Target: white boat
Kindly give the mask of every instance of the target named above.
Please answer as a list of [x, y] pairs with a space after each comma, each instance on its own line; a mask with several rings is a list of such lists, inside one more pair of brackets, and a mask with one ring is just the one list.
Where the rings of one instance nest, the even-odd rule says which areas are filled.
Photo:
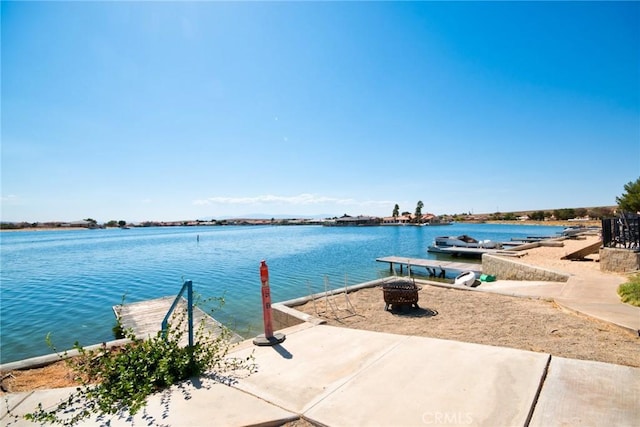
[[465, 271], [460, 274], [454, 279], [454, 284], [457, 285], [463, 285], [468, 287], [472, 287], [475, 283], [476, 279], [476, 276], [474, 272], [470, 271]]
[[502, 243], [489, 240], [479, 240], [467, 235], [462, 235], [460, 236], [446, 236], [436, 237], [433, 245], [428, 248], [428, 252], [448, 252], [446, 251], [441, 251], [442, 248], [472, 248], [495, 249], [502, 249]]
[[575, 237], [582, 234], [596, 233], [600, 231], [601, 227], [596, 226], [592, 226], [588, 227], [583, 225], [573, 226], [565, 228], [561, 234], [566, 237]]

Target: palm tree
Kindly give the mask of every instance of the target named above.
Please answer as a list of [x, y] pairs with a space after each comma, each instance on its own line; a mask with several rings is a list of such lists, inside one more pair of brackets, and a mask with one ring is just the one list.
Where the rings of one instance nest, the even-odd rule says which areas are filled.
[[420, 223], [421, 221], [422, 213], [422, 209], [424, 206], [423, 202], [422, 201], [418, 201], [415, 212], [415, 222]]

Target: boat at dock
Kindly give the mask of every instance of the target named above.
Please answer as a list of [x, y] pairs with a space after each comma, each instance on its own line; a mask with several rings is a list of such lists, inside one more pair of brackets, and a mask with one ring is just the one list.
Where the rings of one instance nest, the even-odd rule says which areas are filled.
[[479, 240], [467, 235], [461, 235], [456, 237], [452, 236], [441, 236], [434, 239], [433, 245], [429, 246], [427, 252], [446, 253], [450, 253], [450, 248], [488, 249], [502, 249], [502, 243], [490, 240]]
[[561, 235], [565, 237], [574, 237], [585, 234], [597, 234], [601, 231], [601, 227], [595, 226], [589, 226], [580, 225], [576, 226], [567, 227], [562, 231]]

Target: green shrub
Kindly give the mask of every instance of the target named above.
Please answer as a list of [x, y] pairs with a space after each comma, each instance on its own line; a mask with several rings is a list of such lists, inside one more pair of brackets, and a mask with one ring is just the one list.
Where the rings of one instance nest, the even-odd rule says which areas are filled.
[[622, 302], [630, 304], [636, 306], [640, 307], [640, 273], [630, 277], [629, 281], [620, 285], [618, 289], [618, 294], [620, 295]]
[[[99, 417], [127, 413], [134, 415], [146, 405], [147, 397], [176, 383], [214, 371], [222, 376], [241, 370], [251, 373], [256, 371], [252, 356], [242, 359], [229, 357], [231, 330], [223, 327], [221, 333], [216, 336], [205, 330], [203, 321], [194, 333], [194, 343], [193, 347], [179, 345], [184, 335], [183, 325], [186, 321], [186, 312], [176, 314], [165, 339], [161, 332], [151, 339], [143, 340], [134, 337], [130, 331], [125, 331], [125, 335], [133, 341], [119, 348], [108, 348], [104, 346], [98, 350], [88, 351], [76, 343], [74, 347], [79, 353], [78, 357], [66, 359], [77, 375], [76, 379], [80, 385], [70, 397], [52, 410], [46, 412], [40, 403], [35, 412], [25, 415], [26, 419], [39, 423], [49, 423], [65, 425], [73, 425], [94, 415]], [[48, 342], [55, 351], [48, 336]]]

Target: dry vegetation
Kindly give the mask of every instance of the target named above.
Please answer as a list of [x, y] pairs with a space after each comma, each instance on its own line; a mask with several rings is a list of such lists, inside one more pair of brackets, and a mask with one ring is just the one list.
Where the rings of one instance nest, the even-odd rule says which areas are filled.
[[75, 376], [74, 371], [68, 367], [66, 361], [59, 361], [50, 365], [40, 368], [25, 370], [17, 370], [2, 374], [2, 392], [16, 392], [66, 387], [77, 385], [78, 383], [74, 380]]

